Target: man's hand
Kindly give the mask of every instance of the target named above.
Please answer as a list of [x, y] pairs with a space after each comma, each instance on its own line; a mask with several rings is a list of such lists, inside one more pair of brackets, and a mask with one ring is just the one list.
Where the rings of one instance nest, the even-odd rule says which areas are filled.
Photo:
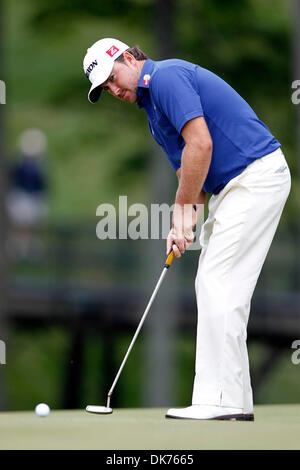
[[193, 228], [197, 221], [197, 216], [194, 208], [192, 204], [186, 204], [183, 206], [175, 203], [172, 222], [172, 227], [167, 238], [167, 255], [173, 247], [173, 251], [176, 258], [180, 257], [185, 251], [194, 241], [194, 235]]

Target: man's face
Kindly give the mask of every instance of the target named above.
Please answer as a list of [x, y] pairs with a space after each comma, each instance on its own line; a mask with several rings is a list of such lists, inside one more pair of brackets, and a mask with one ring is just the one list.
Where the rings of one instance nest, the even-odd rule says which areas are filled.
[[111, 73], [107, 81], [101, 85], [102, 89], [108, 92], [117, 98], [123, 101], [130, 103], [135, 103], [137, 99], [137, 89], [140, 73], [137, 66], [134, 58], [129, 60], [125, 56], [125, 62], [115, 62]]

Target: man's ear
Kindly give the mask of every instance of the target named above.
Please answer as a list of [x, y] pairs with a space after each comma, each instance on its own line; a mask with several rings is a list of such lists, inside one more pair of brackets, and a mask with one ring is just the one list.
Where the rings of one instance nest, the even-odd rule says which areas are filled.
[[126, 62], [129, 62], [131, 64], [135, 63], [136, 60], [132, 54], [127, 51], [124, 51], [123, 56]]

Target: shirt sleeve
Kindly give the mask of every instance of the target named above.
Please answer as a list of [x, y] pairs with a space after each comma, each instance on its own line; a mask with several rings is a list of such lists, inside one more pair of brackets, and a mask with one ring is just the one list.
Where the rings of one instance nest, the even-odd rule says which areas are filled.
[[171, 66], [157, 71], [152, 78], [151, 82], [151, 95], [154, 102], [168, 118], [179, 134], [180, 134], [183, 127], [189, 120], [204, 115], [199, 94], [193, 84], [192, 72], [188, 71], [181, 67], [175, 66]]

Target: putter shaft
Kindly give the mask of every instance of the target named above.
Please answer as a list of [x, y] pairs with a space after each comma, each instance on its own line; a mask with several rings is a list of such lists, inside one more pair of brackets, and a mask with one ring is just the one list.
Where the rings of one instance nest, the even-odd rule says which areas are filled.
[[107, 400], [107, 407], [110, 407], [110, 402], [111, 396], [124, 366], [130, 353], [138, 335], [146, 318], [152, 304], [160, 287], [165, 275], [173, 260], [174, 255], [172, 250], [171, 250], [165, 263], [164, 268], [154, 290], [143, 315], [133, 338], [129, 346], [118, 372], [112, 385], [108, 393]]

